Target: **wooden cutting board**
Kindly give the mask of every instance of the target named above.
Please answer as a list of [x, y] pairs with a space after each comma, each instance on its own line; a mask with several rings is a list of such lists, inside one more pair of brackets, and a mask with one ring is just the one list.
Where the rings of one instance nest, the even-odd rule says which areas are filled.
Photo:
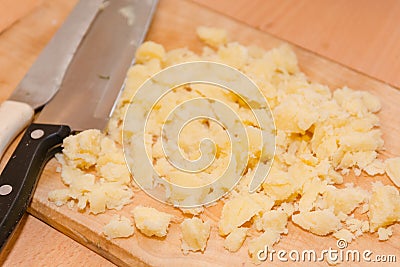
[[0, 32], [6, 29], [19, 19], [23, 17], [29, 13], [33, 9], [41, 4], [42, 0], [0, 0]]
[[[247, 254], [247, 240], [242, 248], [236, 253], [230, 253], [223, 248], [223, 239], [218, 236], [216, 224], [220, 215], [221, 205], [217, 205], [209, 209], [203, 214], [202, 219], [213, 221], [213, 227], [206, 251], [202, 253], [194, 253], [184, 256], [180, 249], [180, 238], [179, 223], [184, 217], [180, 211], [162, 205], [141, 192], [136, 193], [132, 204], [123, 208], [122, 212], [125, 216], [129, 216], [129, 211], [136, 205], [152, 206], [175, 215], [177, 223], [173, 223], [166, 238], [148, 238], [137, 231], [132, 238], [108, 240], [102, 235], [102, 228], [117, 212], [111, 211], [96, 216], [85, 213], [80, 213], [65, 206], [59, 208], [48, 202], [47, 197], [49, 191], [64, 187], [56, 170], [57, 166], [56, 160], [51, 160], [41, 177], [32, 202], [29, 212], [115, 263], [119, 265], [142, 266], [150, 265], [155, 266], [225, 266], [229, 265], [233, 266], [252, 265]], [[168, 49], [186, 46], [198, 52], [202, 45], [198, 40], [195, 34], [196, 26], [203, 25], [221, 27], [227, 29], [231, 34], [231, 39], [247, 45], [256, 44], [266, 49], [278, 46], [281, 42], [280, 40], [197, 5], [186, 1], [171, 0], [161, 1], [147, 39], [161, 43]], [[370, 91], [379, 97], [383, 106], [382, 111], [379, 113], [386, 149], [381, 155], [382, 158], [400, 155], [400, 143], [397, 138], [400, 127], [400, 91], [378, 81], [294, 46], [302, 70], [314, 81], [329, 85], [332, 89], [346, 85], [355, 89]], [[290, 223], [288, 236], [284, 236], [275, 249], [297, 250], [312, 249], [319, 251], [323, 249], [336, 248], [336, 240], [331, 237], [319, 237], [304, 231]], [[350, 244], [349, 249], [371, 250], [376, 254], [392, 254], [400, 257], [400, 226], [395, 224], [394, 235], [388, 242], [378, 242], [376, 234], [362, 236]], [[365, 188], [369, 188], [372, 178], [350, 177], [348, 181], [352, 181]], [[386, 184], [390, 183], [387, 177], [382, 176], [378, 178]], [[352, 264], [356, 266], [364, 266], [363, 262]], [[324, 267], [327, 263], [317, 263]], [[275, 261], [272, 265], [280, 263]]]

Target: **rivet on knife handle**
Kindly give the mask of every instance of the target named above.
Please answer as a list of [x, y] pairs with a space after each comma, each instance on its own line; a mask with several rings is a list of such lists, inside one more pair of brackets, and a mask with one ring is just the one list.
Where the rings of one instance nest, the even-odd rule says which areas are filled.
[[53, 148], [61, 145], [64, 138], [66, 138], [71, 132], [69, 126], [37, 124], [31, 124], [25, 133], [22, 139], [2, 173], [0, 177], [0, 250], [2, 249], [25, 212], [30, 201], [37, 183], [39, 175], [47, 162], [53, 155], [49, 155], [48, 151], [57, 151]]

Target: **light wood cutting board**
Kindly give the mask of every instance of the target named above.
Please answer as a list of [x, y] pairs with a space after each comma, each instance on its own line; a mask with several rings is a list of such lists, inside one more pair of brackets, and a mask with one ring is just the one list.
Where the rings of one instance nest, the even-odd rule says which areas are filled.
[[[115, 263], [119, 265], [142, 266], [148, 265], [157, 266], [233, 266], [252, 265], [247, 254], [247, 240], [242, 248], [236, 253], [230, 253], [223, 248], [223, 239], [218, 236], [216, 224], [220, 215], [221, 205], [217, 205], [209, 209], [201, 217], [214, 223], [206, 251], [202, 253], [191, 253], [185, 257], [180, 250], [180, 232], [178, 222], [182, 221], [184, 217], [180, 211], [160, 204], [142, 192], [136, 193], [132, 204], [123, 208], [122, 213], [129, 217], [129, 211], [136, 205], [152, 206], [175, 215], [177, 222], [172, 224], [165, 239], [146, 237], [137, 231], [132, 238], [108, 240], [102, 235], [102, 227], [118, 212], [112, 211], [96, 216], [78, 212], [65, 206], [59, 208], [47, 201], [48, 191], [64, 187], [56, 171], [57, 165], [56, 161], [52, 159], [46, 167], [37, 187], [29, 212]], [[247, 45], [255, 44], [267, 49], [277, 46], [282, 43], [280, 40], [197, 5], [187, 1], [169, 0], [171, 1], [161, 1], [147, 39], [162, 43], [168, 49], [186, 46], [198, 52], [202, 46], [195, 34], [196, 26], [205, 25], [225, 28], [230, 32], [231, 39]], [[400, 91], [378, 81], [294, 46], [302, 70], [314, 81], [329, 85], [333, 89], [346, 85], [352, 88], [371, 92], [379, 97], [384, 107], [379, 114], [385, 142], [386, 150], [379, 156], [383, 158], [400, 155], [400, 143], [397, 138], [400, 127]], [[283, 237], [275, 249], [297, 250], [310, 249], [322, 250], [336, 247], [336, 240], [332, 237], [319, 237], [304, 231], [289, 222], [289, 235]], [[393, 254], [400, 258], [400, 225], [395, 225], [394, 236], [387, 242], [378, 242], [376, 234], [362, 236], [349, 245], [349, 249], [371, 250], [376, 254]], [[377, 178], [349, 177], [347, 181], [351, 181], [365, 188], [369, 188], [371, 180], [378, 179], [386, 184], [390, 183], [386, 176]], [[355, 266], [364, 266], [363, 262], [351, 264]], [[268, 264], [279, 265], [276, 261]], [[326, 266], [325, 262], [317, 265]]]
[[0, 0], [0, 32], [6, 29], [19, 19], [23, 17], [28, 14], [31, 10], [35, 8], [41, 4], [42, 0]]

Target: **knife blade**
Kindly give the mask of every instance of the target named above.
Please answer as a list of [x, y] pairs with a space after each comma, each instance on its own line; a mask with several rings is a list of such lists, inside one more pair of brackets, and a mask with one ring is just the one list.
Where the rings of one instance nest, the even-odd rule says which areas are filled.
[[50, 100], [57, 91], [61, 83], [67, 68], [77, 48], [102, 4], [103, 0], [90, 0], [92, 1], [81, 0], [75, 7], [66, 20], [47, 45], [40, 54], [26, 75], [13, 92], [9, 98], [0, 105], [0, 159], [9, 145], [15, 138], [33, 119], [34, 111], [40, 108]]
[[67, 136], [73, 131], [79, 131], [91, 128], [101, 129], [105, 127], [111, 114], [116, 99], [124, 85], [127, 70], [133, 62], [135, 50], [143, 40], [148, 29], [158, 0], [112, 0], [95, 18], [88, 32], [82, 41], [69, 66], [59, 90], [50, 102], [44, 107], [37, 120], [29, 126], [8, 163], [5, 167], [0, 177], [0, 249], [3, 247], [27, 208], [39, 176], [47, 160], [52, 157]]

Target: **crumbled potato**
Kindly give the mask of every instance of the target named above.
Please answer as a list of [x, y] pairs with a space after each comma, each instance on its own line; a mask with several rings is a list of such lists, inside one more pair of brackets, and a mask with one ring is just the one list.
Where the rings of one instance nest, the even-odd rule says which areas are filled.
[[262, 220], [263, 230], [272, 229], [280, 233], [285, 233], [285, 235], [288, 231], [286, 227], [288, 221], [288, 217], [286, 213], [283, 211], [279, 211], [273, 210], [263, 214]]
[[[132, 189], [130, 186], [131, 176], [125, 163], [123, 154], [120, 147], [111, 139], [103, 134], [98, 130], [88, 130], [75, 135], [70, 136], [65, 139], [63, 145], [63, 154], [55, 155], [61, 166], [61, 179], [68, 188], [64, 190], [57, 190], [49, 193], [49, 200], [60, 205], [68, 203], [73, 205], [76, 203], [79, 210], [83, 210], [88, 207], [89, 212], [95, 214], [104, 212], [108, 209], [115, 209], [119, 210], [125, 205], [131, 203], [133, 195]], [[94, 168], [98, 171], [95, 173], [89, 168]]]
[[148, 236], [154, 236], [163, 237], [167, 235], [167, 231], [171, 220], [173, 216], [169, 214], [159, 211], [154, 208], [141, 206], [136, 206], [132, 211], [136, 227], [138, 229], [144, 234]]
[[117, 216], [117, 217], [112, 219], [108, 224], [104, 226], [104, 230], [103, 231], [105, 236], [110, 239], [116, 238], [127, 237], [132, 236], [134, 233], [134, 229], [132, 223], [128, 218], [121, 216], [122, 217]]
[[340, 229], [340, 230], [334, 233], [333, 235], [336, 239], [340, 240], [341, 239], [346, 240], [347, 243], [351, 243], [354, 238], [355, 240], [355, 235], [350, 231], [346, 229]]
[[227, 250], [231, 252], [235, 252], [238, 251], [243, 244], [244, 241], [247, 235], [248, 229], [249, 228], [240, 227], [242, 228], [237, 228], [232, 231], [226, 238], [224, 241], [224, 246]]
[[86, 130], [77, 135], [68, 137], [64, 139], [63, 146], [64, 147], [63, 152], [69, 163], [74, 167], [85, 169], [89, 168], [95, 164], [97, 160], [98, 156], [100, 152], [100, 142], [103, 135], [99, 130]]
[[396, 157], [398, 158], [391, 158], [386, 160], [385, 163], [385, 170], [387, 174], [393, 183], [398, 187], [400, 187], [400, 157]]
[[400, 198], [399, 191], [393, 186], [386, 185], [386, 186], [379, 182], [373, 183], [372, 195], [369, 201], [369, 210], [368, 215], [370, 223], [370, 231], [375, 232], [379, 228], [388, 226], [400, 220]]
[[230, 200], [224, 205], [219, 223], [219, 233], [224, 236], [230, 233], [235, 229], [251, 219], [254, 216], [262, 210], [262, 207], [249, 196], [239, 196]]
[[392, 235], [393, 234], [392, 229], [392, 228], [388, 227], [390, 228], [379, 228], [378, 231], [378, 238], [380, 241], [384, 241], [389, 239]]
[[292, 221], [297, 225], [304, 229], [313, 233], [317, 235], [321, 235], [322, 236], [327, 235], [339, 229], [340, 227], [340, 222], [339, 218], [335, 216], [333, 212], [329, 210], [316, 210], [318, 211], [303, 212], [292, 216]]
[[157, 59], [161, 60], [165, 55], [165, 50], [163, 46], [154, 42], [150, 41], [146, 41], [148, 42], [145, 42], [138, 48], [136, 52], [135, 57], [137, 63], [144, 63], [149, 61], [152, 59]]
[[384, 174], [385, 172], [385, 165], [383, 161], [376, 159], [371, 163], [364, 169], [367, 174], [373, 176], [379, 174]]
[[56, 190], [49, 192], [48, 197], [49, 201], [54, 202], [56, 206], [61, 206], [67, 203], [68, 201], [71, 197], [69, 194], [70, 190], [68, 189], [60, 189]]
[[102, 184], [97, 184], [92, 188], [90, 192], [86, 193], [88, 199], [90, 212], [96, 214], [104, 212], [107, 209], [113, 209], [120, 210], [123, 206], [132, 202], [131, 197], [132, 199], [133, 194], [131, 189], [125, 185], [121, 185], [120, 183], [104, 183]]
[[323, 208], [333, 208], [335, 214], [337, 215], [341, 213], [349, 214], [357, 207], [366, 200], [368, 196], [366, 192], [359, 188], [348, 187], [343, 189], [338, 189], [333, 186], [329, 186], [324, 194], [324, 204]]
[[202, 207], [198, 207], [196, 208], [180, 208], [181, 211], [185, 214], [197, 215], [201, 214], [204, 210], [204, 208]]
[[208, 45], [214, 48], [218, 48], [220, 45], [224, 45], [227, 41], [227, 34], [226, 30], [220, 28], [208, 27], [207, 27], [202, 26], [197, 28], [197, 34], [200, 39]]
[[257, 256], [258, 252], [265, 249], [266, 246], [270, 249], [276, 243], [280, 240], [280, 235], [277, 231], [269, 229], [259, 236], [249, 241], [248, 248], [248, 250], [249, 254], [254, 262], [259, 262]]
[[203, 222], [199, 217], [194, 217], [191, 219], [186, 219], [181, 223], [182, 241], [182, 250], [185, 255], [190, 251], [196, 252], [197, 251], [204, 251], [206, 247], [207, 241], [209, 237], [211, 228], [210, 222]]
[[346, 225], [349, 231], [355, 234], [356, 237], [360, 236], [364, 233], [368, 232], [369, 230], [369, 223], [368, 221], [364, 221], [350, 217], [348, 217], [345, 222]]
[[[65, 205], [95, 214], [104, 212], [108, 209], [119, 209], [132, 202], [133, 190], [137, 188], [126, 166], [122, 145], [122, 127], [125, 113], [133, 96], [147, 79], [164, 68], [188, 61], [205, 60], [227, 64], [240, 70], [254, 81], [267, 101], [275, 118], [268, 118], [271, 129], [260, 129], [252, 110], [241, 97], [229, 91], [203, 84], [192, 84], [171, 90], [155, 106], [148, 120], [145, 137], [149, 155], [153, 158], [155, 168], [167, 181], [188, 186], [195, 186], [207, 184], [221, 176], [230, 161], [231, 141], [225, 129], [211, 120], [193, 121], [184, 127], [178, 142], [179, 149], [187, 159], [195, 160], [203, 154], [199, 149], [201, 139], [210, 138], [216, 143], [204, 157], [215, 152], [215, 162], [203, 172], [196, 174], [181, 173], [170, 164], [166, 158], [161, 141], [161, 126], [165, 124], [166, 117], [175, 107], [188, 100], [200, 97], [217, 99], [231, 108], [241, 118], [231, 123], [236, 126], [244, 124], [249, 142], [249, 155], [235, 155], [234, 165], [246, 161], [246, 172], [234, 190], [227, 194], [218, 225], [219, 234], [225, 237], [224, 247], [232, 253], [240, 248], [247, 236], [248, 227], [264, 233], [248, 242], [248, 251], [253, 260], [257, 262], [257, 251], [278, 242], [281, 234], [286, 234], [288, 220], [314, 234], [324, 236], [332, 233], [335, 238], [344, 239], [348, 242], [369, 231], [378, 233], [379, 240], [387, 240], [393, 232], [387, 227], [400, 221], [400, 196], [396, 187], [374, 183], [371, 192], [346, 184], [346, 175], [353, 173], [359, 177], [363, 172], [371, 176], [387, 174], [394, 184], [399, 188], [400, 180], [400, 158], [382, 159], [377, 158], [384, 145], [378, 114], [381, 107], [379, 99], [368, 92], [354, 90], [345, 86], [331, 91], [328, 86], [309, 81], [308, 77], [300, 71], [296, 55], [289, 45], [282, 45], [268, 51], [256, 46], [247, 47], [237, 42], [228, 42], [227, 32], [221, 28], [199, 27], [196, 32], [200, 40], [207, 45], [200, 55], [186, 48], [179, 48], [168, 51], [161, 45], [151, 41], [143, 43], [136, 52], [136, 64], [129, 69], [125, 86], [105, 133], [95, 130], [88, 130], [65, 139], [63, 153], [55, 156], [62, 167], [58, 169], [66, 188], [50, 192], [47, 198], [58, 206]], [[185, 254], [191, 251], [205, 251], [212, 224], [195, 217], [181, 222], [182, 240], [182, 250]], [[150, 208], [138, 207], [133, 212], [137, 229], [147, 236], [166, 236], [172, 216]], [[264, 164], [274, 160], [271, 170], [256, 194], [248, 194], [249, 185], [257, 163]], [[121, 217], [107, 225], [109, 238], [128, 235], [130, 222]], [[188, 199], [201, 201], [205, 194], [201, 192], [197, 195], [167, 188], [168, 198], [174, 203]], [[207, 207], [181, 209], [184, 214], [200, 215]], [[363, 213], [368, 212], [368, 220], [354, 219], [355, 209]], [[227, 193], [228, 188], [222, 182], [212, 191]], [[257, 105], [261, 101], [251, 96], [245, 96]], [[268, 135], [265, 140], [258, 139], [262, 130]], [[153, 187], [156, 180], [145, 186]], [[123, 225], [120, 233], [118, 225]], [[151, 176], [151, 172], [142, 174]]]

